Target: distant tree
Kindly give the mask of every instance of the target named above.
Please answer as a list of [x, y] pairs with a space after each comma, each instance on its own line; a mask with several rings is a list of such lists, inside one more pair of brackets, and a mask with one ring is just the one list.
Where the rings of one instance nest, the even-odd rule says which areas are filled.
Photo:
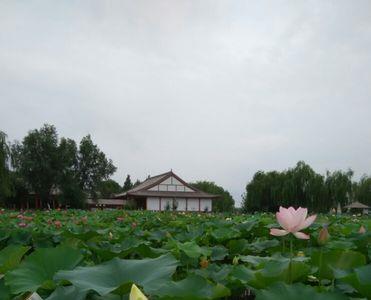
[[100, 184], [103, 180], [107, 180], [116, 170], [116, 168], [113, 164], [112, 160], [106, 158], [105, 154], [92, 142], [90, 135], [88, 135], [81, 140], [79, 149], [78, 162], [78, 170], [80, 186], [83, 190], [88, 192], [92, 198], [96, 199], [98, 195], [98, 189]]
[[4, 201], [5, 198], [10, 196], [11, 194], [10, 170], [10, 148], [7, 142], [7, 137], [5, 133], [1, 131], [0, 132], [0, 201]]
[[111, 179], [107, 179], [109, 180], [102, 181], [99, 185], [99, 196], [102, 198], [109, 198], [123, 191], [121, 187], [120, 184], [115, 181]]
[[192, 186], [204, 192], [221, 196], [221, 198], [215, 201], [213, 201], [213, 211], [222, 212], [232, 211], [234, 208], [235, 201], [230, 193], [222, 187], [217, 185], [213, 182], [205, 181], [198, 181], [194, 183], [191, 183]]
[[353, 183], [352, 184], [353, 171], [349, 169], [349, 170], [345, 172], [341, 171], [337, 171], [331, 172], [327, 171], [326, 175], [325, 184], [327, 192], [327, 196], [333, 207], [337, 207], [340, 203], [341, 208], [342, 207], [349, 203], [351, 199], [352, 195], [352, 191]]
[[133, 188], [141, 184], [141, 182], [138, 178], [133, 185]]
[[274, 212], [281, 206], [307, 207], [310, 211], [327, 212], [332, 206], [332, 201], [327, 198], [327, 190], [324, 181], [324, 177], [316, 172], [308, 165], [300, 160], [295, 167], [281, 172], [274, 171], [268, 172], [260, 171], [256, 173], [251, 181], [247, 184], [245, 193], [243, 199], [243, 209], [245, 212], [250, 211], [267, 211]]
[[128, 174], [123, 185], [123, 189], [122, 187], [123, 192], [125, 192], [131, 189], [132, 187], [133, 189], [133, 183], [132, 183], [130, 175]]
[[59, 163], [59, 169], [62, 171], [58, 179], [58, 186], [61, 192], [58, 199], [60, 204], [64, 205], [68, 207], [77, 208], [84, 208], [86, 199], [86, 194], [81, 187], [79, 182], [78, 163], [78, 151], [77, 147], [76, 142], [70, 139], [62, 138], [59, 147], [59, 153], [60, 158]]
[[282, 206], [307, 207], [312, 211], [321, 212], [328, 212], [332, 207], [343, 206], [347, 204], [353, 196], [352, 190], [354, 185], [352, 181], [353, 171], [349, 170], [345, 172], [341, 171], [327, 172], [326, 177], [316, 173], [310, 166], [300, 160], [295, 167], [281, 172], [273, 171], [265, 173], [261, 171], [256, 173], [251, 181], [247, 184], [243, 204], [244, 211], [276, 211], [281, 204]]
[[353, 187], [353, 193], [354, 197], [353, 200], [358, 201], [366, 205], [371, 206], [371, 178], [366, 175], [362, 176], [359, 182], [354, 184]]
[[53, 186], [58, 182], [61, 171], [59, 167], [60, 165], [60, 155], [58, 143], [58, 135], [55, 127], [51, 125], [45, 124], [41, 129], [37, 130], [37, 129], [30, 131], [21, 144], [15, 144], [13, 148], [14, 156], [14, 164], [19, 175], [25, 179], [31, 190], [40, 195], [42, 205], [46, 205], [49, 199], [50, 192]]
[[[89, 194], [96, 198], [98, 194], [101, 182], [107, 179], [116, 169], [111, 160], [107, 159], [104, 153], [94, 144], [89, 136], [83, 138], [78, 149], [74, 140], [63, 138], [59, 139], [55, 126], [45, 124], [40, 130], [36, 129], [29, 132], [21, 143], [17, 142], [12, 145], [12, 163], [14, 168], [13, 185], [14, 189], [20, 188], [14, 194], [22, 194], [26, 188], [29, 192], [34, 192], [40, 196], [41, 202], [44, 208], [50, 201], [50, 195], [52, 190], [57, 191], [59, 202], [70, 207], [84, 207], [86, 195]], [[13, 204], [20, 200], [11, 199]]]

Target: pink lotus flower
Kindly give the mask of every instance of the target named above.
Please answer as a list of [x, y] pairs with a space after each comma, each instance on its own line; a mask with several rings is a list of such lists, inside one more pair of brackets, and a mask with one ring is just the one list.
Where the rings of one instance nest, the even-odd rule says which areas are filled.
[[27, 227], [27, 223], [22, 222], [17, 224], [19, 225], [17, 226], [22, 227]]
[[310, 226], [316, 219], [316, 215], [313, 215], [307, 218], [308, 209], [299, 207], [296, 211], [293, 207], [285, 208], [280, 206], [279, 212], [276, 213], [276, 217], [278, 222], [284, 230], [280, 229], [272, 228], [270, 230], [270, 234], [276, 236], [283, 236], [292, 233], [296, 237], [300, 239], [309, 239], [309, 235], [308, 235], [299, 231]]

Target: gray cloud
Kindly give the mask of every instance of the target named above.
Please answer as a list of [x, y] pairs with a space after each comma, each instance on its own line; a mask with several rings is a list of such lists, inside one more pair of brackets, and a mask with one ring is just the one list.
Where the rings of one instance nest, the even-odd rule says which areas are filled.
[[358, 176], [370, 172], [371, 154], [371, 3], [367, 1], [173, 1], [138, 1], [0, 1], [0, 93], [1, 111], [0, 127], [13, 139], [21, 139], [29, 129], [37, 128], [46, 122], [56, 125], [60, 135], [78, 139], [89, 133], [119, 168], [114, 178], [121, 181], [127, 173], [139, 178], [173, 169], [187, 180], [207, 179], [215, 181], [230, 190], [238, 201], [246, 183], [257, 170], [284, 169], [303, 159], [319, 171], [352, 167]]

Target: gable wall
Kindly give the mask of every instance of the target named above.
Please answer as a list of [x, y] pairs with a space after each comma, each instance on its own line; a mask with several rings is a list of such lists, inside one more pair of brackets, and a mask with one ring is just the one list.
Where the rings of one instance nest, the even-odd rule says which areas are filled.
[[181, 192], [194, 192], [194, 191], [186, 186], [178, 180], [172, 176], [171, 176], [159, 184], [147, 190], [152, 191], [171, 191], [176, 192], [174, 191]]

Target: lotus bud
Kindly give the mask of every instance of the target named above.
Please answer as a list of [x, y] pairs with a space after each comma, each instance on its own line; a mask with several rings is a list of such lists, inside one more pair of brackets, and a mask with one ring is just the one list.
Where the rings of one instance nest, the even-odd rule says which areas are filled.
[[362, 234], [366, 233], [366, 229], [362, 224], [359, 230], [359, 233]]
[[113, 235], [112, 232], [109, 232], [109, 239], [113, 239]]
[[209, 262], [206, 257], [201, 257], [200, 262], [200, 267], [203, 269], [208, 267], [209, 263]]
[[232, 265], [238, 265], [239, 263], [240, 258], [237, 256], [236, 255], [233, 259], [232, 263], [234, 264]]
[[146, 300], [148, 299], [140, 290], [135, 284], [133, 284], [131, 290], [129, 297], [129, 300]]
[[305, 257], [305, 255], [303, 251], [298, 251], [297, 256], [300, 257]]
[[327, 227], [328, 226], [325, 226], [320, 230], [319, 235], [317, 240], [318, 244], [322, 246], [322, 245], [326, 244], [327, 240], [328, 242], [329, 237], [329, 233]]
[[56, 228], [60, 228], [62, 225], [62, 223], [58, 220], [54, 222], [54, 224]]

